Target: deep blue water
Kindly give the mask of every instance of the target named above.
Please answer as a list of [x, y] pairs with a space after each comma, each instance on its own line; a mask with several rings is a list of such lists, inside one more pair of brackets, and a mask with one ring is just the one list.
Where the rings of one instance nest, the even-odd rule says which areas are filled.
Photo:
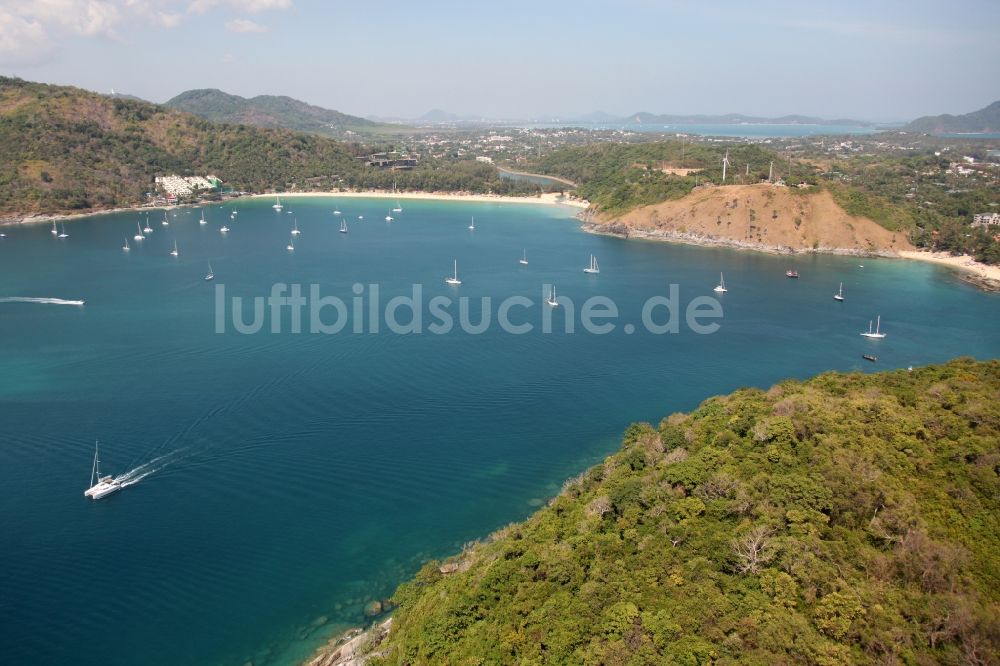
[[[868, 371], [943, 361], [958, 355], [1000, 356], [1000, 297], [974, 290], [940, 267], [912, 262], [819, 256], [794, 258], [585, 235], [564, 209], [534, 205], [409, 201], [388, 225], [384, 200], [287, 199], [292, 215], [275, 213], [267, 200], [207, 208], [210, 225], [200, 227], [195, 212], [180, 211], [139, 245], [134, 240], [136, 213], [85, 218], [67, 225], [69, 239], [56, 239], [45, 226], [9, 228], [0, 243], [0, 296], [86, 298], [85, 307], [4, 302], [0, 310], [0, 662], [15, 664], [293, 664], [339, 627], [361, 622], [363, 603], [389, 593], [427, 559], [455, 552], [464, 543], [529, 514], [569, 478], [614, 450], [627, 423], [691, 409], [707, 396], [831, 369]], [[613, 298], [622, 315], [616, 332], [511, 335], [494, 326], [482, 334], [311, 334], [280, 333], [214, 333], [215, 292], [221, 284], [229, 296], [266, 296], [275, 282], [315, 284], [350, 303], [352, 284], [379, 284], [383, 302], [421, 282], [425, 297], [529, 295], [536, 305], [511, 313], [515, 322], [540, 319], [542, 284], [551, 281], [578, 305], [594, 294]], [[638, 322], [643, 301], [677, 283], [681, 304], [711, 292], [721, 269], [727, 281], [720, 331], [712, 335], [624, 333], [622, 324]], [[98, 503], [84, 498], [95, 439], [100, 439], [105, 470], [119, 474], [162, 456], [142, 481]], [[888, 338], [870, 342], [857, 334], [879, 313]], [[294, 254], [285, 250], [293, 217], [303, 232]], [[456, 289], [442, 283], [457, 257], [462, 285]], [[228, 237], [217, 232], [233, 207], [241, 211]], [[601, 261], [599, 277], [581, 273], [591, 252]], [[334, 207], [351, 219], [349, 234], [338, 234]], [[847, 301], [840, 305], [831, 298], [842, 280]], [[800, 270], [799, 281], [783, 277], [789, 265]], [[210, 259], [217, 280], [202, 280]], [[860, 357], [869, 351], [879, 355], [875, 366]], [[553, 313], [558, 332], [567, 308]], [[531, 264], [517, 265], [524, 248]], [[167, 254], [176, 239], [181, 256]], [[119, 249], [127, 235], [133, 251]]]

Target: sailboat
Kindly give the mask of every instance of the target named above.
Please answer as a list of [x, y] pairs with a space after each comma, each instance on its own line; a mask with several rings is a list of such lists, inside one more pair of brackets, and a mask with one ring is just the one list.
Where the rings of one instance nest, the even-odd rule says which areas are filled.
[[65, 230], [65, 225], [63, 222], [62, 226], [62, 230], [61, 233], [59, 233], [57, 237], [60, 238], [65, 238], [69, 237]]
[[51, 231], [52, 235], [57, 235], [58, 231], [55, 220], [53, 220], [53, 227]]
[[474, 217], [472, 217], [471, 222], [468, 228], [471, 230], [475, 230]]
[[720, 283], [714, 289], [715, 292], [720, 293], [726, 293], [727, 289], [724, 282], [723, 274], [720, 271]]
[[148, 213], [146, 216], [146, 224], [145, 228], [142, 229], [142, 232], [146, 234], [150, 234], [154, 231], [153, 230], [149, 223]]
[[285, 248], [289, 251], [293, 251], [295, 250], [294, 241], [294, 236], [291, 236], [290, 239], [289, 244]]
[[333, 215], [341, 215], [341, 211], [339, 210], [334, 210], [333, 213]]
[[293, 230], [291, 232], [292, 235], [298, 235], [301, 233], [297, 226], [297, 219], [295, 219], [294, 222]]
[[102, 498], [112, 493], [121, 489], [121, 483], [109, 475], [103, 477], [100, 475], [98, 442], [95, 442], [95, 455], [92, 469], [91, 486], [84, 493], [85, 497], [90, 497], [95, 500]]
[[339, 231], [340, 233], [344, 234], [348, 233], [348, 231], [346, 219], [342, 219]]
[[880, 315], [878, 315], [876, 321], [875, 331], [872, 331], [872, 321], [869, 322], [869, 328], [867, 332], [861, 332], [860, 335], [869, 338], [877, 339], [881, 339], [886, 337], [885, 333], [880, 332]]
[[460, 285], [461, 281], [458, 279], [457, 270], [457, 260], [455, 260], [454, 265], [454, 272], [453, 276], [447, 277], [445, 282], [450, 285]]
[[557, 307], [560, 305], [556, 299], [556, 291], [554, 285], [552, 285], [549, 298], [546, 301], [549, 306], [553, 307]]
[[391, 222], [395, 219], [390, 215], [386, 215], [385, 217], [385, 221], [390, 222]]
[[402, 212], [402, 208], [400, 203], [397, 199], [395, 207], [391, 209], [391, 212], [397, 213]]
[[844, 298], [842, 292], [842, 283], [840, 283], [839, 289], [837, 294], [833, 295], [835, 300], [843, 302]]
[[202, 210], [201, 213], [201, 217], [199, 221], [200, 226], [201, 225], [205, 225], [207, 224], [207, 220], [205, 218], [204, 214], [204, 210]]
[[590, 266], [582, 270], [586, 273], [593, 274], [601, 273], [595, 256], [592, 254], [590, 257]]
[[179, 254], [176, 241], [175, 240], [174, 246], [170, 254], [175, 257], [179, 256]]
[[230, 231], [230, 228], [225, 224], [220, 228], [220, 232], [224, 234]]
[[167, 213], [168, 212], [164, 211], [164, 218], [161, 222], [162, 226], [169, 226], [169, 222]]
[[127, 237], [125, 237], [124, 241], [124, 245], [122, 246], [122, 250], [124, 251], [128, 251], [131, 249], [130, 248], [127, 241]]
[[205, 281], [210, 281], [214, 279], [214, 273], [212, 268], [210, 262], [208, 262], [208, 271], [204, 278]]
[[137, 223], [137, 233], [134, 237], [134, 240], [139, 241], [140, 241], [144, 240], [145, 236], [144, 236], [141, 228], [140, 227], [138, 221]]
[[276, 203], [272, 205], [272, 208], [277, 211], [281, 211], [283, 208], [282, 204], [280, 202], [280, 197], [276, 197]]
[[521, 259], [519, 260], [519, 264], [524, 265], [528, 265], [528, 261], [526, 257], [526, 250], [523, 250], [523, 254]]

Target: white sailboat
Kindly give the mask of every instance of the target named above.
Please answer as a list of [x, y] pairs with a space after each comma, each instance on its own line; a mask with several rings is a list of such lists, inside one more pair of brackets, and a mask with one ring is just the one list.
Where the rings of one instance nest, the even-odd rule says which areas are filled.
[[290, 239], [289, 243], [286, 247], [287, 250], [292, 252], [295, 250], [294, 241], [294, 236], [291, 236]]
[[208, 271], [204, 278], [205, 281], [210, 281], [214, 279], [214, 273], [210, 262], [208, 262]]
[[51, 231], [52, 235], [56, 235], [59, 233], [56, 225], [56, 221], [54, 219], [53, 222], [53, 227]]
[[472, 217], [471, 222], [468, 228], [471, 230], [475, 230], [474, 217]]
[[134, 235], [134, 240], [139, 241], [140, 241], [144, 240], [145, 236], [144, 237], [141, 227], [140, 229], [139, 224], [137, 221], [137, 233], [138, 234]]
[[168, 215], [166, 211], [164, 211], [164, 218], [161, 222], [162, 226], [169, 226], [169, 222]]
[[864, 337], [875, 339], [881, 339], [886, 337], [885, 333], [880, 332], [880, 315], [878, 315], [876, 321], [875, 331], [872, 330], [872, 321], [869, 322], [869, 328], [867, 332], [861, 332], [860, 335]]
[[833, 298], [838, 301], [844, 302], [844, 299], [842, 291], [842, 283], [840, 283], [839, 289], [837, 294], [835, 294]]
[[122, 246], [122, 250], [125, 251], [130, 251], [130, 248], [127, 241], [127, 237], [125, 237], [124, 241], [124, 245]]
[[546, 302], [551, 307], [557, 307], [560, 305], [556, 299], [556, 292], [555, 287], [556, 286], [552, 285], [549, 297]]
[[230, 228], [225, 224], [220, 228], [220, 232], [224, 234], [229, 232]]
[[333, 211], [333, 215], [341, 215], [341, 211], [336, 209]]
[[199, 220], [199, 224], [201, 225], [205, 225], [207, 224], [207, 220], [205, 219], [204, 210], [202, 210], [201, 213], [201, 217]]
[[590, 259], [590, 266], [582, 270], [589, 274], [596, 274], [600, 273], [600, 271], [595, 255], [591, 254]]
[[57, 238], [66, 238], [69, 236], [68, 235], [65, 230], [65, 225], [63, 222], [62, 227], [62, 231], [58, 234]]
[[522, 258], [519, 260], [519, 264], [524, 265], [528, 265], [528, 261], [526, 257], [526, 248], [523, 252]]
[[339, 231], [340, 233], [344, 234], [348, 233], [348, 231], [346, 219], [342, 219]]
[[450, 285], [460, 285], [461, 281], [458, 279], [457, 268], [457, 258], [454, 263], [454, 272], [453, 276], [447, 277], [445, 280], [446, 283]]
[[727, 289], [724, 282], [723, 274], [720, 271], [720, 283], [714, 289], [715, 292], [720, 293], [726, 293]]
[[170, 254], [175, 257], [179, 256], [179, 254], [177, 244], [175, 240], [174, 245], [174, 246]]
[[90, 497], [95, 500], [102, 498], [112, 493], [121, 489], [121, 483], [109, 475], [102, 477], [100, 473], [98, 443], [95, 441], [95, 455], [92, 467], [91, 485], [84, 493], [85, 497]]
[[276, 197], [276, 203], [272, 205], [273, 209], [280, 212], [283, 208], [282, 204], [280, 202], [280, 197]]
[[384, 219], [388, 222], [392, 222], [394, 219], [392, 216], [387, 214]]
[[297, 219], [295, 219], [294, 222], [293, 231], [292, 229], [291, 234], [296, 236], [301, 234], [299, 233], [301, 233], [297, 226]]
[[398, 213], [403, 211], [403, 209], [399, 201], [397, 199], [395, 207], [391, 209], [391, 212]]
[[150, 227], [148, 213], [146, 216], [146, 224], [145, 228], [142, 229], [142, 232], [146, 234], [150, 234], [153, 232], [153, 228], [151, 226]]

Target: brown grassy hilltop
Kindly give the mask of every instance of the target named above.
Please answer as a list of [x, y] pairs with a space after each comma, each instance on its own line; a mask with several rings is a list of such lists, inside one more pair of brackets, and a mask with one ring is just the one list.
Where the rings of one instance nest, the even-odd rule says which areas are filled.
[[914, 249], [904, 233], [889, 231], [867, 218], [850, 216], [833, 199], [829, 192], [822, 190], [804, 191], [763, 183], [754, 185], [708, 186], [698, 188], [683, 198], [638, 208], [616, 218], [595, 218], [586, 226], [590, 231], [702, 244], [714, 244], [781, 252], [821, 251], [828, 252], [895, 255], [898, 251]]

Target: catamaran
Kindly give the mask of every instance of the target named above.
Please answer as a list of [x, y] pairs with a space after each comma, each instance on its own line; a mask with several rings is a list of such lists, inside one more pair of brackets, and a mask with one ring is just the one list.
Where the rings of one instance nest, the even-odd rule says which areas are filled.
[[582, 270], [589, 274], [596, 274], [601, 273], [595, 255], [592, 254], [590, 257], [590, 266]]
[[295, 219], [294, 222], [293, 230], [291, 232], [292, 235], [298, 235], [301, 233], [297, 226], [297, 219]]
[[526, 248], [523, 252], [522, 258], [519, 260], [519, 264], [524, 265], [528, 265], [528, 261], [526, 257]]
[[127, 237], [125, 237], [124, 241], [124, 245], [122, 246], [122, 250], [124, 251], [128, 251], [131, 249], [130, 248], [127, 241]]
[[139, 241], [140, 241], [144, 240], [145, 236], [144, 236], [141, 228], [140, 227], [138, 221], [137, 223], [137, 233], [134, 237], [134, 240]]
[[175, 240], [174, 246], [170, 254], [175, 257], [179, 256], [179, 254], [177, 244]]
[[549, 306], [553, 307], [557, 307], [560, 305], [556, 299], [556, 290], [553, 284], [550, 291], [550, 295], [546, 302]]
[[59, 233], [57, 237], [60, 238], [65, 238], [69, 237], [65, 230], [65, 225], [63, 222], [62, 226], [62, 230], [61, 233]]
[[98, 442], [95, 442], [95, 455], [92, 469], [91, 486], [84, 493], [85, 497], [90, 497], [95, 500], [102, 498], [112, 493], [121, 489], [121, 483], [109, 475], [103, 477], [100, 475]]
[[346, 219], [342, 219], [339, 231], [340, 233], [344, 234], [348, 233], [348, 231]]
[[461, 281], [458, 279], [457, 268], [457, 260], [455, 260], [454, 265], [454, 272], [453, 276], [447, 277], [445, 282], [450, 285], [460, 285]]
[[869, 338], [877, 339], [881, 339], [886, 337], [885, 333], [880, 332], [880, 315], [878, 315], [876, 321], [875, 331], [872, 331], [872, 321], [869, 322], [869, 328], [867, 332], [861, 332], [860, 335]]
[[725, 286], [723, 274], [720, 271], [720, 283], [714, 289], [715, 292], [720, 293], [726, 293], [727, 289]]
[[833, 295], [835, 300], [843, 302], [844, 298], [842, 292], [842, 283], [840, 283], [839, 289], [837, 294]]
[[282, 204], [280, 202], [280, 197], [276, 197], [276, 203], [272, 205], [273, 209], [280, 212], [283, 208]]
[[205, 225], [207, 224], [207, 220], [205, 219], [204, 210], [202, 210], [201, 213], [201, 217], [199, 221], [200, 226], [201, 225]]
[[214, 273], [212, 268], [210, 262], [208, 262], [208, 271], [204, 278], [205, 281], [210, 281], [214, 279]]

